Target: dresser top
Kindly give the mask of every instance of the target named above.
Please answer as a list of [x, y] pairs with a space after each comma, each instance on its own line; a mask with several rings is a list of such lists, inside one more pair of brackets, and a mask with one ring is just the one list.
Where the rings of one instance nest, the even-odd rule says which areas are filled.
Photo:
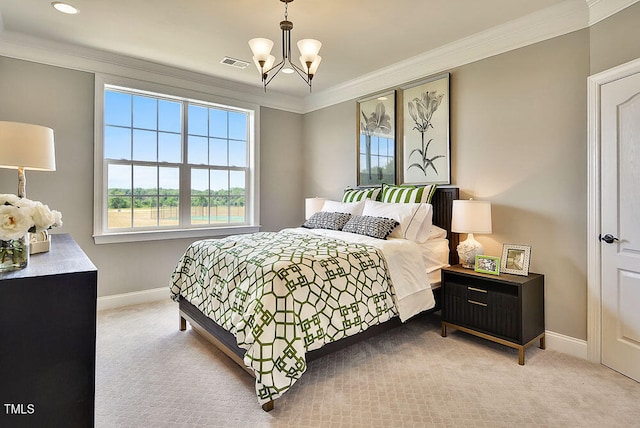
[[31, 255], [28, 264], [25, 268], [20, 270], [0, 273], [0, 281], [11, 279], [29, 278], [34, 277], [72, 273], [87, 272], [98, 271], [95, 266], [69, 234], [55, 234], [50, 235], [51, 241], [51, 248], [48, 252]]

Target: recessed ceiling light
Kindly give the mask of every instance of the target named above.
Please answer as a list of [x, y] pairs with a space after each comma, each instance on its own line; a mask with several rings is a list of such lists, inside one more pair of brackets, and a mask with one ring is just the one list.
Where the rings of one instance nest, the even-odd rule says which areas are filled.
[[50, 4], [54, 7], [54, 8], [60, 12], [67, 14], [78, 14], [79, 10], [75, 7], [70, 4], [62, 2], [54, 2]]
[[286, 67], [281, 70], [281, 71], [286, 74], [290, 74], [294, 73], [294, 70], [292, 68]]

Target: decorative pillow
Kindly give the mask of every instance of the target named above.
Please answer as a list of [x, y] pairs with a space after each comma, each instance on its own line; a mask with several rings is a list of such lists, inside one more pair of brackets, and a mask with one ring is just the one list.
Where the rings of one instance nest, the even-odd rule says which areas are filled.
[[368, 199], [377, 200], [379, 196], [381, 191], [380, 187], [365, 189], [354, 189], [350, 187], [346, 187], [344, 191], [343, 198], [342, 202], [355, 202], [362, 201]]
[[397, 238], [402, 238], [422, 243], [428, 240], [430, 228], [432, 224], [433, 208], [431, 204], [421, 203], [386, 203], [367, 200], [364, 207], [363, 215], [378, 217], [383, 217], [395, 219], [401, 226], [395, 229], [390, 236]]
[[320, 211], [320, 212], [315, 213], [301, 226], [310, 229], [319, 229], [342, 230], [345, 225], [351, 217], [351, 214], [345, 213]]
[[361, 215], [364, 207], [365, 202], [364, 200], [357, 202], [341, 202], [329, 200], [326, 200], [323, 206], [321, 211], [335, 212], [344, 213], [348, 213], [354, 215]]
[[387, 218], [364, 216], [352, 216], [341, 231], [354, 233], [368, 236], [380, 239], [385, 239], [399, 224], [396, 220]]
[[437, 187], [436, 183], [424, 186], [400, 186], [383, 184], [380, 201], [390, 203], [430, 203]]

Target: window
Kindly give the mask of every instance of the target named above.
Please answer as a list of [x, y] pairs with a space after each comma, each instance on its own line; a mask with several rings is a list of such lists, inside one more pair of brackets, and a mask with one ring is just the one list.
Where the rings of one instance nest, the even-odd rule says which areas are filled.
[[96, 107], [96, 153], [100, 154], [100, 166], [96, 154], [96, 190], [99, 213], [96, 217], [94, 227], [96, 243], [170, 238], [182, 236], [204, 236], [256, 231], [256, 206], [255, 141], [254, 130], [255, 110], [219, 104], [207, 101], [102, 83], [102, 105]]

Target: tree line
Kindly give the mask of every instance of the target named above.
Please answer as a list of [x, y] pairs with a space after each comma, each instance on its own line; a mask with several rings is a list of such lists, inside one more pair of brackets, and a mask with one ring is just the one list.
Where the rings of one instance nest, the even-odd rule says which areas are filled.
[[[108, 209], [128, 209], [132, 207], [137, 208], [156, 208], [158, 203], [163, 207], [177, 207], [179, 203], [179, 189], [166, 189], [160, 188], [156, 195], [155, 189], [148, 189], [136, 188], [131, 191], [131, 189], [113, 188], [108, 190]], [[225, 190], [207, 191], [191, 189], [191, 207], [225, 206], [229, 205], [243, 207], [245, 206], [245, 188], [231, 188], [229, 191]]]

